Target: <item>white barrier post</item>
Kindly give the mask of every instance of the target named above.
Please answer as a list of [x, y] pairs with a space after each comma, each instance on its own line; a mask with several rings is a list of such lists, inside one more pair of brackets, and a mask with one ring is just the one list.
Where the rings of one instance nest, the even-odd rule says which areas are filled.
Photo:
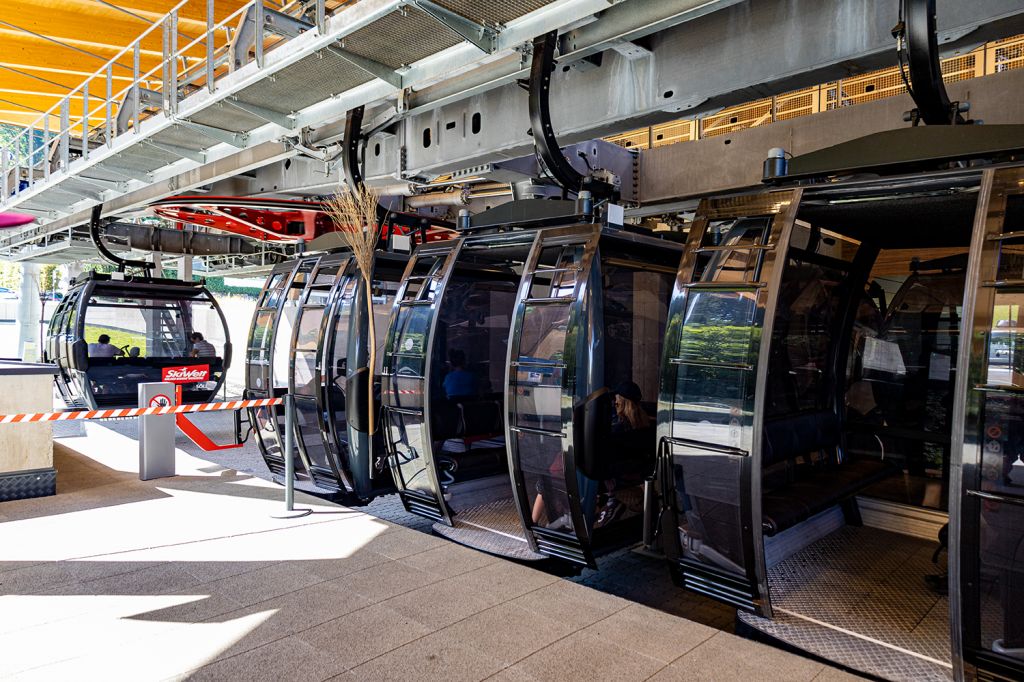
[[[173, 414], [139, 416], [139, 480], [150, 480], [156, 478], [174, 476], [176, 472], [175, 465], [175, 418]], [[142, 383], [138, 385], [138, 402], [139, 408], [174, 406], [175, 385], [169, 382]]]

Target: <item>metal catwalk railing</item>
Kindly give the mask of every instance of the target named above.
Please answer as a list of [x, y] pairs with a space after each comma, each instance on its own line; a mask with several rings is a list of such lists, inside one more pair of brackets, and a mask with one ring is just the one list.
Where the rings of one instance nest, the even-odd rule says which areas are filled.
[[[355, 0], [316, 0], [312, 4], [292, 0], [283, 6], [266, 7], [260, 0], [251, 0], [228, 15], [217, 18], [214, 0], [183, 0], [19, 133], [0, 145], [0, 206], [40, 183], [49, 181], [51, 174], [73, 173], [75, 161], [87, 162], [91, 152], [104, 145], [110, 147], [118, 136], [139, 133], [140, 123], [158, 110], [174, 115], [181, 100], [205, 88], [213, 93], [218, 79], [254, 60], [261, 68], [265, 54], [283, 42], [290, 29], [307, 26], [302, 17], [307, 13], [322, 33], [329, 12], [354, 4]], [[153, 49], [159, 39], [159, 49]]]
[[[708, 116], [674, 121], [613, 136], [606, 140], [628, 148], [645, 149], [732, 133], [741, 130], [904, 94], [907, 90], [897, 67], [868, 73], [734, 106]], [[968, 53], [943, 60], [942, 69], [946, 83], [960, 81], [1024, 67], [1024, 35], [988, 43]]]

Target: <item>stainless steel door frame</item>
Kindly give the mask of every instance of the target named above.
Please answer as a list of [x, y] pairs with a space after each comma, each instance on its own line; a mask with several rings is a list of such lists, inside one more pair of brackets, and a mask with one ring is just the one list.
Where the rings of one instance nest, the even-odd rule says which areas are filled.
[[[333, 421], [333, 410], [328, 417], [326, 374], [324, 370], [324, 354], [328, 347], [326, 336], [333, 331], [339, 293], [347, 283], [350, 260], [348, 253], [321, 256], [317, 261], [302, 292], [289, 350], [291, 356], [288, 369], [289, 375], [289, 392], [296, 396], [296, 403], [313, 401], [316, 405], [315, 414], [319, 443], [313, 444], [307, 443], [300, 427], [300, 420], [296, 418], [294, 439], [315, 483], [327, 489], [338, 489], [345, 492], [354, 492], [354, 487], [351, 472], [346, 469], [347, 457], [334, 436]], [[308, 312], [315, 309], [322, 309], [321, 318], [316, 333], [316, 351], [300, 351], [298, 345], [303, 319]], [[315, 393], [298, 396], [296, 377], [300, 352], [314, 355], [312, 383]], [[316, 290], [323, 291], [323, 286], [315, 284], [325, 268], [337, 269], [325, 300], [321, 303], [310, 304], [310, 298]], [[330, 472], [323, 471], [322, 465], [316, 465], [309, 449], [321, 445]]]
[[[396, 487], [407, 510], [451, 525], [451, 517], [437, 473], [431, 436], [430, 413], [434, 342], [438, 313], [445, 288], [452, 274], [454, 263], [464, 241], [462, 238], [447, 242], [426, 244], [417, 248], [406, 267], [399, 290], [392, 308], [391, 320], [385, 345], [382, 376], [382, 406], [385, 441]], [[394, 359], [401, 349], [397, 348], [399, 332], [407, 311], [425, 308], [429, 310], [426, 335], [423, 345], [421, 377], [407, 377], [420, 383], [420, 410], [412, 410], [401, 407], [401, 402], [394, 399], [399, 391]], [[423, 470], [426, 475], [430, 493], [410, 490], [402, 470], [402, 460], [405, 454], [400, 451], [400, 442], [408, 436], [406, 417], [420, 419], [420, 451], [412, 454], [423, 459]], [[424, 276], [415, 275], [417, 263], [428, 258], [435, 259]], [[412, 301], [405, 301], [410, 285], [415, 282], [423, 282]]]
[[[659, 478], [662, 496], [669, 508], [663, 520], [665, 550], [684, 587], [768, 618], [772, 615], [765, 563], [762, 523], [761, 451], [768, 363], [776, 305], [792, 229], [801, 196], [801, 189], [760, 193], [744, 197], [702, 200], [679, 269], [668, 318], [658, 410]], [[695, 428], [677, 434], [677, 423], [700, 427], [703, 422], [676, 420], [677, 400], [682, 389], [680, 373], [685, 366], [709, 368], [714, 371], [737, 372], [739, 377], [753, 377], [753, 401], [741, 397], [742, 406], [731, 406], [728, 430], [732, 444], [694, 438]], [[683, 344], [689, 306], [699, 304], [698, 296], [734, 293], [750, 302], [750, 319], [740, 327], [749, 327], [745, 359], [723, 363], [716, 357], [702, 362], [684, 358]], [[725, 533], [720, 524], [705, 533], [702, 544], [685, 557], [680, 536], [680, 510], [677, 501], [678, 486], [683, 485], [684, 506], [697, 499], [716, 500], [694, 494], [694, 485], [687, 494], [684, 480], [676, 481], [676, 466], [682, 470], [688, 461], [701, 482], [712, 486], [714, 495], [730, 497], [730, 489], [735, 510], [732, 541], [716, 546], [713, 535]], [[723, 246], [705, 244], [705, 237], [712, 221], [747, 218], [769, 220], [760, 239]], [[705, 269], [717, 268], [716, 256], [746, 253], [742, 279], [718, 278], [729, 269], [724, 266], [705, 281], [706, 271], [697, 276], [698, 259], [707, 259]], [[694, 395], [689, 405], [713, 404]], [[702, 525], [705, 513], [697, 509], [692, 516]], [[751, 379], [743, 378], [740, 386], [748, 386]], [[712, 438], [714, 426], [704, 428]], [[718, 500], [718, 507], [730, 505], [724, 500]], [[732, 552], [717, 552], [724, 547], [730, 547]], [[738, 554], [739, 564], [728, 558]]]
[[[506, 367], [506, 447], [520, 521], [531, 550], [596, 568], [577, 478], [573, 422], [574, 408], [586, 395], [579, 395], [581, 379], [586, 380], [587, 369], [591, 364], [586, 333], [580, 333], [586, 319], [584, 308], [592, 266], [596, 259], [601, 232], [600, 225], [583, 224], [569, 227], [543, 229], [538, 231], [526, 262], [518, 293], [509, 340]], [[518, 376], [521, 367], [530, 364], [521, 362], [522, 340], [527, 309], [531, 302], [535, 304], [561, 304], [569, 306], [568, 322], [562, 349], [563, 364], [560, 391], [560, 430], [555, 431], [525, 427], [520, 424], [517, 406]], [[519, 435], [560, 439], [562, 472], [571, 520], [571, 529], [552, 530], [534, 524], [526, 477], [519, 446]], [[530, 296], [543, 250], [547, 248], [581, 245], [585, 248], [579, 261], [572, 295], [543, 301]], [[535, 363], [538, 370], [546, 365]]]
[[[273, 373], [274, 354], [278, 328], [285, 298], [301, 261], [289, 261], [275, 266], [264, 285], [257, 303], [246, 344], [246, 397], [273, 397], [274, 390]], [[264, 438], [272, 438], [279, 452], [283, 451], [277, 407], [251, 408], [249, 413], [256, 439], [264, 459], [272, 473], [284, 475], [284, 459], [278, 454], [271, 453]], [[270, 313], [270, 325], [261, 338], [259, 348], [253, 345], [257, 322], [262, 313]], [[261, 351], [266, 360], [260, 363], [262, 369], [258, 370], [258, 378], [262, 386], [251, 386], [253, 351]], [[261, 434], [259, 413], [265, 414], [267, 422], [274, 425], [274, 433]], [[276, 290], [280, 292], [277, 302], [270, 300]], [[274, 280], [279, 274], [281, 279]]]
[[[347, 378], [349, 358], [351, 354], [351, 321], [347, 323], [348, 337], [340, 340], [346, 347], [346, 364], [344, 372], [340, 377], [336, 376], [338, 369], [333, 363], [335, 344], [339, 343], [338, 334], [339, 321], [343, 316], [352, 317], [352, 303], [347, 298], [346, 292], [354, 281], [358, 287], [358, 276], [354, 261], [347, 252], [342, 260], [337, 261], [338, 271], [334, 285], [330, 291], [319, 334], [316, 370], [320, 388], [319, 402], [321, 406], [321, 429], [349, 491], [362, 495], [370, 491], [360, 489], [357, 476], [353, 469], [358, 457], [352, 453], [352, 429], [348, 422], [348, 405], [337, 406], [331, 394], [331, 388], [338, 380], [345, 382]], [[346, 414], [346, 432], [343, 439], [334, 416], [339, 412]]]
[[[970, 245], [962, 319], [968, 333], [961, 330], [952, 423], [949, 499], [949, 553], [950, 627], [954, 676], [959, 680], [974, 676], [1001, 679], [1024, 675], [1024, 660], [1003, 657], [984, 647], [980, 596], [983, 544], [982, 537], [982, 507], [1003, 505], [1003, 509], [1017, 509], [1024, 504], [1024, 494], [1007, 495], [999, 488], [997, 471], [994, 483], [984, 467], [985, 453], [999, 445], [998, 456], [1003, 456], [999, 436], [994, 434], [987, 403], [996, 396], [1009, 397], [1022, 395], [1021, 389], [992, 384], [989, 366], [991, 362], [990, 346], [998, 292], [1024, 293], [1024, 279], [1013, 281], [999, 280], [1001, 250], [1005, 241], [1011, 239], [1023, 241], [1021, 232], [1006, 224], [1009, 197], [1024, 195], [1024, 166], [984, 170]], [[1023, 524], [1017, 531], [1024, 542]], [[1013, 363], [1012, 349], [1007, 362]], [[1004, 623], [1011, 614], [1003, 613]]]
[[[297, 346], [302, 319], [306, 311], [308, 298], [312, 290], [313, 284], [322, 259], [319, 255], [300, 259], [296, 265], [296, 272], [300, 264], [312, 263], [302, 290], [299, 294], [296, 310], [296, 314], [288, 344], [287, 381], [287, 391], [294, 396], [296, 387], [295, 380], [295, 375], [297, 364]], [[306, 442], [302, 436], [298, 417], [294, 421], [293, 441], [296, 450], [312, 480], [317, 485], [326, 489], [330, 489], [334, 486], [333, 482], [325, 481], [321, 473], [317, 471], [309, 455]]]

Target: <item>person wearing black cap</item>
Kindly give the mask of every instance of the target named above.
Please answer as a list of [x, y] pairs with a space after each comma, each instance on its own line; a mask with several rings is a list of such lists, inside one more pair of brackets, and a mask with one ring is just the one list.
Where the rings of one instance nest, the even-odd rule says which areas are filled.
[[[641, 406], [642, 396], [641, 390], [637, 384], [631, 381], [624, 381], [617, 385], [614, 391], [615, 396], [614, 403], [615, 413], [612, 419], [612, 433], [621, 433], [649, 427], [651, 423], [650, 418]], [[605, 486], [607, 493], [607, 500], [599, 511], [594, 527], [600, 528], [619, 518], [625, 510], [624, 504], [615, 497], [616, 480], [610, 479], [605, 481]]]

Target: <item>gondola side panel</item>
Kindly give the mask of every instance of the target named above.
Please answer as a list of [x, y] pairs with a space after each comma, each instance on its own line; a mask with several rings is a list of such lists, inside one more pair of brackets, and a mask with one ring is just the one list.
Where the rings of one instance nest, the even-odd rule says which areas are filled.
[[668, 318], [658, 416], [660, 464], [659, 487], [667, 508], [663, 518], [663, 539], [676, 578], [684, 587], [743, 609], [770, 617], [771, 609], [766, 578], [761, 520], [761, 445], [768, 344], [785, 251], [801, 193], [797, 190], [702, 201], [691, 230], [687, 251], [680, 267]]
[[951, 629], [955, 673], [981, 679], [1024, 679], [1024, 330], [1024, 167], [987, 170], [983, 180], [971, 248], [964, 304], [964, 320], [970, 323], [969, 334], [961, 334], [959, 351], [964, 369], [957, 378], [950, 493], [950, 561]]

